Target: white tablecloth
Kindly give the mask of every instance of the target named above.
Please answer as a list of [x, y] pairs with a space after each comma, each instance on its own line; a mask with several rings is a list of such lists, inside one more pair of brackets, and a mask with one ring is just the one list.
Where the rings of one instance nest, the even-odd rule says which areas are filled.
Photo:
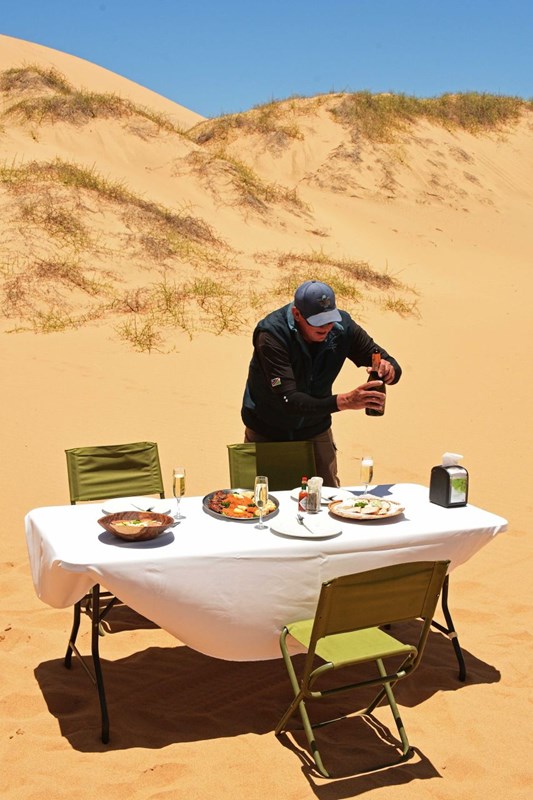
[[[102, 514], [102, 503], [38, 508], [26, 514], [25, 529], [33, 580], [37, 594], [45, 603], [61, 609], [79, 600], [97, 581], [123, 601], [195, 650], [228, 660], [255, 660], [279, 657], [278, 636], [282, 623], [313, 615], [322, 581], [332, 577], [400, 562], [449, 559], [452, 570], [469, 559], [508, 526], [505, 519], [473, 506], [448, 509], [429, 503], [427, 488], [414, 484], [395, 484], [378, 489], [382, 496], [399, 501], [406, 509], [402, 516], [376, 522], [340, 522], [342, 535], [322, 540], [283, 538], [268, 530], [257, 530], [253, 524], [213, 518], [203, 510], [201, 497], [182, 498], [181, 507], [186, 519], [154, 541], [127, 543], [104, 531], [96, 522]], [[296, 513], [296, 504], [288, 492], [277, 492], [281, 513]]]

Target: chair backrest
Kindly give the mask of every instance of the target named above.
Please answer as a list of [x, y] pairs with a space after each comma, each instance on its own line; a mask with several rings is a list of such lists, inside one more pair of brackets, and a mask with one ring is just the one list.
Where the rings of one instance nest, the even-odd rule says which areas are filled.
[[269, 489], [274, 491], [292, 489], [299, 485], [302, 476], [313, 477], [316, 473], [316, 468], [313, 443], [309, 441], [293, 441], [289, 442], [241, 443], [228, 445], [230, 480], [231, 488], [254, 489], [254, 477], [259, 474], [268, 476], [269, 481]]
[[309, 651], [314, 650], [314, 643], [324, 636], [421, 618], [425, 621], [418, 647], [423, 647], [446, 575], [449, 561], [417, 562], [398, 564], [355, 574], [338, 577], [323, 583], [315, 616]]
[[153, 442], [136, 442], [123, 444], [73, 448], [66, 450], [67, 466], [71, 504], [81, 501], [91, 501], [124, 496], [160, 494], [164, 498], [164, 491], [157, 444]]

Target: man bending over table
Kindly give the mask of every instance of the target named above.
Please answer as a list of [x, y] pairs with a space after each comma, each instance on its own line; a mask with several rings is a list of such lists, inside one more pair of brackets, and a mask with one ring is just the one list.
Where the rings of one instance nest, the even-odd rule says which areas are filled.
[[[382, 384], [396, 384], [401, 377], [401, 368], [396, 360], [344, 311], [337, 309], [333, 288], [324, 283], [312, 279], [300, 285], [295, 292], [294, 301], [270, 313], [256, 325], [253, 335], [253, 351], [240, 415], [245, 425], [245, 442], [309, 440], [313, 442], [317, 471], [327, 486], [338, 486], [336, 448], [331, 430], [332, 412], [368, 409], [383, 410], [385, 398], [383, 392], [375, 390]], [[370, 372], [372, 352], [377, 347], [381, 354], [379, 380], [369, 381], [344, 394], [332, 394], [332, 385], [347, 358], [358, 367], [366, 366]]]

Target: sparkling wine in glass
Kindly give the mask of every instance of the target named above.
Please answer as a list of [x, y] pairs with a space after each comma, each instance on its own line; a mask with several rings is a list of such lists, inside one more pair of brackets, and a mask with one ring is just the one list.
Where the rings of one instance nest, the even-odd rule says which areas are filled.
[[185, 468], [180, 466], [173, 468], [173, 493], [177, 503], [175, 519], [182, 519], [183, 517], [180, 512], [180, 499], [185, 493]]
[[259, 529], [264, 529], [269, 527], [263, 523], [263, 518], [264, 510], [268, 501], [268, 478], [265, 476], [256, 476], [254, 490], [254, 500], [255, 504], [259, 510], [259, 522], [254, 526]]
[[360, 480], [364, 487], [364, 493], [366, 494], [368, 491], [369, 485], [372, 481], [373, 477], [374, 462], [372, 457], [368, 455], [364, 455], [361, 460], [360, 476]]

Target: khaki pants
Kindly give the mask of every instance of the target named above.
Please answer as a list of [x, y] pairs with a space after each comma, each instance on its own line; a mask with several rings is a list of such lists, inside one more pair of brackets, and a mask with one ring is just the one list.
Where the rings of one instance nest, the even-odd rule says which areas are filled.
[[[323, 478], [325, 486], [339, 487], [340, 483], [337, 473], [337, 464], [336, 447], [333, 438], [331, 428], [317, 436], [309, 437], [309, 441], [313, 441], [316, 466], [318, 476]], [[266, 442], [273, 441], [247, 427], [246, 426], [244, 442]]]

